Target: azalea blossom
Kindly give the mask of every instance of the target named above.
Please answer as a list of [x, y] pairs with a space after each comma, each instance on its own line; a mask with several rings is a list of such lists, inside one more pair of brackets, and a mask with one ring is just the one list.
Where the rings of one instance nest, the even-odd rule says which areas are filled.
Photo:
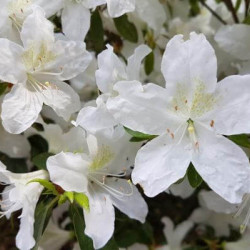
[[80, 106], [79, 97], [68, 84], [64, 83], [63, 80], [67, 80], [72, 78], [86, 69], [91, 59], [89, 54], [85, 49], [85, 45], [81, 42], [65, 41], [61, 40], [55, 41], [52, 23], [47, 20], [43, 11], [40, 7], [36, 7], [31, 15], [28, 16], [24, 21], [20, 35], [23, 43], [23, 47], [6, 39], [0, 39], [0, 80], [11, 83], [14, 85], [9, 93], [4, 97], [1, 116], [4, 128], [9, 132], [14, 133], [20, 133], [30, 127], [37, 118], [42, 108], [43, 103], [53, 108], [59, 116], [61, 116], [66, 120], [70, 119], [71, 114], [79, 110]]
[[145, 45], [141, 45], [135, 49], [134, 54], [129, 57], [127, 65], [121, 60], [118, 57], [113, 51], [113, 48], [109, 45], [107, 45], [107, 49], [98, 55], [98, 69], [95, 74], [96, 78], [96, 83], [99, 89], [103, 94], [96, 99], [96, 103], [97, 107], [87, 106], [80, 110], [76, 122], [77, 127], [79, 125], [92, 133], [95, 133], [103, 129], [112, 128], [117, 124], [117, 122], [109, 111], [107, 110], [106, 105], [107, 100], [115, 94], [113, 88], [114, 84], [120, 80], [139, 80], [140, 76], [140, 70], [142, 61], [151, 51], [149, 47]]
[[84, 210], [85, 223], [86, 223], [85, 233], [94, 240], [94, 248], [100, 248], [105, 245], [112, 235], [114, 230], [114, 222], [115, 218], [113, 205], [130, 217], [138, 220], [144, 223], [147, 212], [147, 205], [136, 188], [131, 182], [121, 177], [126, 177], [126, 170], [132, 164], [138, 144], [133, 146], [128, 140], [128, 135], [119, 128], [111, 138], [103, 134], [96, 137], [90, 134], [87, 139], [89, 152], [81, 154], [77, 153], [66, 153], [62, 152], [48, 159], [47, 164], [50, 175], [52, 181], [67, 191], [71, 191], [88, 194], [90, 210], [88, 211]]
[[2, 216], [7, 216], [5, 217], [10, 218], [11, 213], [16, 211], [22, 209], [22, 212], [20, 216], [21, 222], [20, 226], [19, 231], [16, 237], [16, 244], [18, 248], [22, 250], [31, 249], [35, 245], [35, 241], [33, 237], [34, 228], [33, 230], [35, 208], [43, 188], [39, 183], [29, 183], [34, 179], [48, 179], [48, 175], [45, 170], [41, 170], [24, 174], [19, 174], [13, 173], [7, 170], [5, 165], [0, 161], [0, 180], [2, 185], [9, 185], [4, 188], [2, 195], [2, 201], [0, 202], [2, 213], [1, 211]]
[[22, 28], [23, 23], [27, 16], [32, 13], [33, 8], [38, 6], [42, 7], [45, 11], [46, 17], [49, 17], [55, 14], [60, 8], [61, 0], [55, 0], [51, 1], [43, 0], [1, 0], [0, 18], [0, 37], [9, 39], [13, 41], [20, 42], [20, 38], [19, 34]]
[[152, 197], [163, 191], [185, 175], [188, 167], [191, 162], [207, 184], [218, 194], [231, 203], [240, 203], [243, 196], [249, 189], [249, 160], [241, 148], [222, 135], [228, 135], [246, 133], [250, 132], [250, 115], [248, 107], [250, 103], [250, 76], [230, 76], [217, 83], [216, 74], [217, 66], [214, 51], [203, 34], [190, 33], [190, 40], [184, 41], [182, 35], [178, 35], [171, 39], [167, 45], [162, 62], [162, 72], [166, 81], [166, 89], [150, 83], [143, 86], [139, 81], [119, 82], [113, 88], [119, 93], [116, 97], [110, 98], [107, 103], [107, 108], [121, 124], [133, 130], [152, 135], [159, 135], [139, 150], [135, 160], [135, 168], [132, 174], [132, 179], [135, 184], [139, 183], [143, 188], [146, 195]]
[[167, 245], [165, 246], [158, 247], [155, 249], [160, 250], [182, 250], [183, 248], [182, 242], [186, 236], [189, 231], [190, 231], [194, 224], [193, 222], [188, 220], [183, 222], [179, 224], [175, 227], [171, 219], [167, 217], [162, 218], [162, 220], [164, 224], [164, 234], [167, 240]]

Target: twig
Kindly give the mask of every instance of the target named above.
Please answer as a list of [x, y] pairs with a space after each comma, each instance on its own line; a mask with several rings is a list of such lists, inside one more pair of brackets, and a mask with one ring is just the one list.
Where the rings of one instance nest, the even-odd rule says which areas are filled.
[[245, 0], [245, 17], [246, 19], [249, 13], [250, 1], [250, 0]]
[[204, 0], [199, 0], [203, 6], [209, 10], [215, 18], [217, 18], [222, 24], [226, 25], [227, 24], [226, 21], [223, 20], [213, 9], [204, 2]]
[[239, 21], [238, 17], [236, 13], [236, 11], [231, 0], [221, 0], [224, 2], [228, 9], [231, 13], [235, 23], [239, 23]]

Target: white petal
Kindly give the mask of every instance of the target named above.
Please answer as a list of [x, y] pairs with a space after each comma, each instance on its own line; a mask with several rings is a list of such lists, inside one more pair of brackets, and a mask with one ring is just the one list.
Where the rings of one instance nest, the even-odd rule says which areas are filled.
[[230, 76], [226, 78], [218, 83], [218, 90], [220, 99], [218, 101], [218, 109], [215, 114], [214, 125], [217, 132], [221, 134], [228, 135], [246, 133], [250, 133], [250, 108], [249, 110], [250, 102], [250, 75], [241, 76]]
[[118, 17], [126, 13], [134, 11], [135, 7], [135, 0], [125, 0], [127, 1], [121, 0], [107, 0], [107, 6], [109, 14], [112, 18]]
[[54, 44], [53, 48], [53, 52], [56, 56], [55, 60], [54, 60], [46, 65], [45, 66], [44, 71], [48, 72], [57, 73], [62, 73], [57, 76], [61, 80], [68, 80], [75, 77], [76, 76], [80, 73], [86, 70], [92, 59], [92, 58], [91, 54], [87, 51], [86, 52], [86, 47], [84, 43], [79, 41], [69, 41], [59, 40]]
[[197, 224], [202, 224], [211, 226], [215, 231], [215, 235], [221, 237], [221, 236], [225, 236], [229, 237], [230, 233], [230, 228], [228, 227], [233, 224], [232, 222], [236, 219], [231, 216], [233, 215], [228, 215], [215, 213], [204, 208], [199, 208], [195, 210], [194, 211], [190, 217], [190, 220]]
[[193, 194], [195, 190], [190, 184], [187, 177], [185, 177], [183, 181], [181, 183], [177, 184], [175, 184], [171, 185], [168, 191], [170, 191], [170, 193], [176, 196], [180, 196], [183, 199], [185, 199], [189, 197]]
[[114, 83], [122, 79], [127, 79], [127, 76], [125, 64], [117, 57], [113, 51], [113, 48], [109, 45], [108, 45], [106, 50], [105, 50], [101, 53], [98, 56], [98, 68], [99, 68], [96, 72], [96, 83], [99, 89], [104, 93], [108, 93], [112, 92], [113, 86]]
[[114, 90], [118, 91], [119, 95], [113, 98], [109, 98], [107, 102], [107, 107], [110, 112], [114, 115], [115, 119], [123, 125], [132, 129], [133, 130], [142, 132], [148, 134], [158, 135], [164, 133], [169, 129], [173, 132], [178, 126], [180, 122], [179, 118], [171, 115], [167, 109], [169, 105], [170, 100], [169, 95], [167, 90], [157, 85], [149, 83], [149, 84], [142, 86], [141, 82], [135, 81], [120, 81], [114, 86]]
[[30, 193], [26, 195], [29, 195], [29, 197], [26, 202], [27, 202], [23, 208], [21, 216], [21, 222], [20, 227], [18, 233], [16, 237], [16, 244], [18, 248], [24, 250], [28, 250], [32, 248], [35, 244], [36, 243], [33, 236], [34, 230], [34, 218], [35, 208], [41, 192], [42, 192], [43, 187], [36, 183], [35, 187], [33, 187], [37, 189], [35, 193], [30, 192]]
[[89, 212], [84, 209], [84, 215], [86, 226], [85, 230], [85, 234], [92, 238], [94, 245], [94, 249], [98, 249], [104, 246], [108, 241], [111, 237], [114, 231], [114, 223], [115, 219], [114, 208], [111, 200], [108, 195], [93, 191], [89, 196], [89, 200], [90, 210]]
[[189, 231], [190, 231], [194, 224], [192, 221], [186, 220], [188, 221], [185, 221], [177, 225], [175, 229], [174, 236], [172, 240], [174, 241], [173, 244], [173, 246], [176, 246], [181, 247], [181, 244], [184, 239]]
[[7, 132], [0, 126], [0, 139], [1, 137], [0, 151], [4, 153], [13, 158], [25, 158], [29, 156], [30, 154], [30, 145], [28, 141], [25, 136], [21, 135], [14, 135]]
[[181, 248], [181, 244], [185, 237], [188, 232], [192, 228], [193, 224], [193, 222], [189, 221], [185, 221], [177, 225], [175, 229], [174, 230], [174, 225], [170, 218], [166, 217], [163, 217], [162, 220], [165, 226], [164, 229], [164, 234], [170, 247], [170, 249], [179, 249]]
[[95, 8], [98, 6], [106, 3], [106, 0], [85, 0], [82, 2], [85, 7], [90, 9]]
[[216, 34], [215, 36], [215, 40], [223, 50], [224, 50], [235, 57], [241, 60], [250, 60], [250, 26], [245, 24], [234, 24], [232, 25], [222, 26]]
[[196, 129], [199, 143], [199, 150], [193, 156], [192, 162], [199, 173], [204, 180], [210, 187], [214, 191], [230, 203], [240, 203], [244, 194], [249, 191], [249, 178], [250, 174], [249, 161], [243, 150], [232, 142], [224, 137], [216, 134], [200, 126], [196, 125]]
[[189, 165], [191, 158], [191, 150], [186, 150], [187, 143], [185, 138], [180, 142], [180, 136], [177, 134], [173, 140], [170, 135], [166, 134], [158, 137], [149, 142], [138, 151], [135, 161], [135, 167], [132, 173], [132, 179], [135, 184], [139, 183], [143, 187], [144, 191], [147, 196], [152, 197], [167, 189], [171, 185], [184, 176]]
[[135, 50], [133, 55], [128, 58], [127, 68], [128, 80], [140, 80], [140, 73], [141, 63], [144, 58], [151, 52], [151, 49], [146, 45], [139, 45]]
[[76, 41], [83, 41], [89, 29], [90, 25], [90, 11], [87, 9], [81, 4], [72, 1], [68, 1], [64, 8], [62, 12], [62, 23], [63, 33], [69, 38]]
[[[111, 194], [111, 199], [114, 206], [115, 206], [121, 211], [130, 217], [130, 218], [139, 220], [140, 222], [144, 223], [148, 212], [148, 208], [146, 203], [137, 189], [134, 185], [128, 183], [128, 182], [129, 181], [120, 179], [116, 181], [113, 181], [112, 185], [111, 183], [109, 183], [111, 187], [122, 192], [125, 192], [130, 193], [130, 195], [124, 195], [120, 197], [112, 196]], [[125, 191], [125, 189], [129, 189], [127, 190]]]
[[36, 53], [36, 51], [40, 51], [40, 46], [44, 43], [48, 46], [54, 42], [54, 27], [52, 23], [45, 18], [45, 14], [43, 9], [37, 6], [33, 9], [33, 13], [28, 16], [24, 21], [20, 35], [25, 49], [28, 49], [32, 47], [32, 48]]
[[68, 152], [66, 153], [62, 152], [54, 156], [49, 157], [47, 161], [47, 167], [52, 181], [63, 188], [64, 190], [69, 191], [82, 192], [86, 192], [88, 183], [87, 177], [87, 169], [89, 162], [84, 159], [84, 155], [80, 154], [75, 154]]
[[206, 85], [206, 89], [210, 91], [214, 91], [217, 81], [216, 77], [217, 73], [217, 63], [215, 53], [213, 49], [203, 34], [190, 33], [190, 39], [184, 42], [182, 35], [177, 35], [169, 41], [166, 47], [163, 57], [161, 68], [163, 74], [166, 81], [166, 87], [176, 87], [177, 84], [184, 84], [189, 88], [196, 83], [200, 83], [201, 82]]
[[84, 107], [79, 113], [76, 121], [76, 125], [82, 127], [88, 131], [92, 133], [96, 133], [98, 131], [108, 128], [113, 128], [117, 123], [114, 119], [110, 112], [109, 112], [105, 106], [94, 107], [88, 106], [89, 107]]
[[0, 39], [0, 79], [3, 81], [9, 82], [14, 84], [21, 83], [25, 83], [27, 79], [27, 78], [24, 65], [22, 63], [22, 58], [23, 48], [17, 44], [14, 43], [6, 39]]
[[204, 207], [208, 208], [208, 209], [217, 213], [222, 213], [231, 214], [236, 212], [237, 210], [237, 205], [229, 203], [219, 196], [219, 195], [212, 191], [208, 191], [202, 190], [199, 194], [199, 203]]
[[44, 103], [54, 109], [57, 114], [62, 117], [66, 120], [69, 120], [70, 116], [74, 113], [80, 109], [80, 99], [77, 93], [67, 84], [63, 82], [57, 81], [52, 82], [52, 86], [41, 92], [43, 93]]
[[63, 0], [55, 0], [51, 1], [43, 0], [36, 0], [35, 3], [36, 5], [40, 6], [45, 10], [45, 14], [47, 18], [50, 17], [55, 14], [62, 8], [63, 4]]
[[11, 133], [18, 134], [24, 131], [32, 125], [36, 120], [42, 108], [42, 101], [39, 93], [34, 92], [29, 90], [25, 87], [21, 85], [16, 85], [12, 88], [11, 92], [6, 95], [3, 101], [2, 107], [2, 111], [1, 116], [3, 125], [6, 130]]
[[141, 19], [145, 22], [146, 22], [148, 26], [158, 32], [161, 27], [166, 20], [166, 14], [164, 10], [164, 7], [158, 2], [160, 1], [150, 0], [136, 0], [136, 11]]

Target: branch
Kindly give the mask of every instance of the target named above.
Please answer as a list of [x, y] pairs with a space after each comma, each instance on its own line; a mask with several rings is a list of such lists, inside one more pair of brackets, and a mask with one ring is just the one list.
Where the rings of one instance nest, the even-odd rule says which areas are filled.
[[226, 21], [223, 20], [211, 7], [206, 4], [204, 0], [199, 0], [202, 5], [210, 11], [213, 16], [219, 20], [222, 24], [226, 25], [227, 24]]
[[228, 9], [231, 13], [235, 23], [239, 23], [239, 21], [238, 17], [236, 13], [236, 11], [231, 0], [221, 0], [224, 2]]
[[245, 17], [246, 19], [249, 13], [250, 1], [250, 0], [245, 0]]

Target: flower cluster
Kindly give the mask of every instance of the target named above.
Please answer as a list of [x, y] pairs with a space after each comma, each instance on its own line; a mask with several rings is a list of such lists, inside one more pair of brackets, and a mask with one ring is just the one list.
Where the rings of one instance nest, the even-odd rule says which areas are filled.
[[[192, 1], [170, 0], [2, 0], [0, 12], [0, 152], [1, 216], [16, 222], [20, 219], [20, 226], [14, 229], [16, 235], [15, 246], [22, 250], [37, 249], [108, 249], [115, 250], [120, 248], [139, 249], [167, 249], [171, 250], [188, 249], [248, 249], [250, 243], [247, 235], [250, 230], [250, 165], [249, 161], [250, 105], [250, 1], [222, 0]], [[0, 248], [9, 249], [14, 245], [4, 245]], [[213, 229], [213, 235], [209, 234], [209, 229]]]

